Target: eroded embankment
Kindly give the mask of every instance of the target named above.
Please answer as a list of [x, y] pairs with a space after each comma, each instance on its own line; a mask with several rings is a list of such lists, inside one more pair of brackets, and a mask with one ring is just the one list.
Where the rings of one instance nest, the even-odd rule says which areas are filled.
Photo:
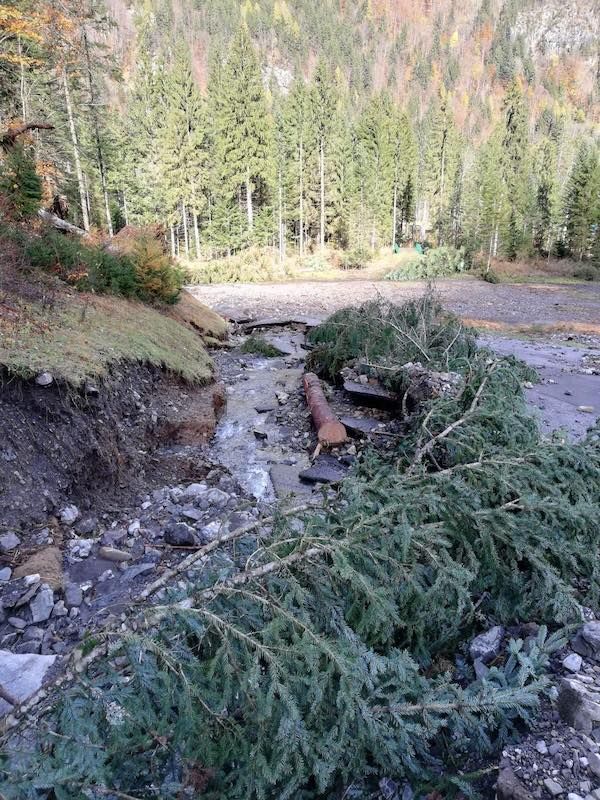
[[[0, 528], [26, 532], [32, 525], [41, 525], [66, 502], [75, 502], [84, 510], [128, 504], [142, 487], [151, 487], [159, 471], [153, 453], [157, 446], [169, 440], [183, 444], [204, 443], [213, 430], [223, 401], [222, 389], [217, 383], [204, 387], [193, 386], [155, 367], [136, 365], [120, 365], [112, 368], [107, 376], [78, 390], [57, 381], [45, 386], [3, 375], [0, 396]], [[180, 459], [172, 469], [182, 469]]]

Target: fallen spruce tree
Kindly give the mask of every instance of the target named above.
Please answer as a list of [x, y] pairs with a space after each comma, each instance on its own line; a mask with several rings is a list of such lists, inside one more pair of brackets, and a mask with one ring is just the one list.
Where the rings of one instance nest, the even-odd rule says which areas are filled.
[[[332, 499], [313, 511], [278, 518], [268, 529], [239, 537], [232, 548], [216, 550], [186, 591], [172, 592], [161, 605], [147, 608], [145, 633], [122, 638], [110, 658], [95, 665], [36, 726], [38, 745], [4, 774], [2, 793], [7, 798], [53, 797], [62, 798], [348, 798], [399, 797], [406, 781], [419, 797], [436, 787], [446, 797], [469, 790], [469, 774], [536, 713], [550, 651], [560, 643], [560, 627], [580, 620], [581, 605], [598, 605], [597, 510], [600, 499], [600, 446], [597, 430], [577, 445], [542, 440], [526, 409], [521, 389], [524, 367], [475, 347], [471, 335], [427, 298], [408, 309], [417, 325], [406, 324], [407, 310], [369, 306], [362, 349], [353, 339], [354, 357], [395, 370], [404, 363], [406, 342], [413, 338], [435, 364], [459, 369], [464, 379], [457, 395], [432, 400], [406, 421], [406, 432], [391, 453], [368, 452]], [[515, 624], [534, 621], [542, 626], [536, 639], [511, 639], [499, 661], [477, 680], [466, 653], [472, 636], [494, 623]], [[374, 354], [372, 325], [385, 325], [385, 314], [393, 312], [399, 359], [394, 364], [394, 346]], [[350, 332], [339, 331], [335, 347]], [[548, 638], [544, 624], [558, 631]]]

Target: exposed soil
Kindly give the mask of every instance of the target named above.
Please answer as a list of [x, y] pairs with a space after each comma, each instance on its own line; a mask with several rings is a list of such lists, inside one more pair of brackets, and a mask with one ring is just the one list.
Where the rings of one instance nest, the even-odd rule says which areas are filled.
[[212, 433], [224, 398], [222, 387], [216, 384], [205, 388], [192, 387], [155, 368], [123, 366], [113, 369], [108, 378], [79, 392], [62, 383], [39, 387], [34, 381], [11, 379], [4, 375], [0, 395], [0, 528], [26, 531], [32, 526], [46, 523], [48, 514], [54, 513], [66, 502], [74, 502], [85, 511], [93, 507], [97, 513], [111, 507], [128, 506], [141, 489], [152, 488], [159, 476], [161, 481], [170, 468], [175, 474], [182, 469], [183, 459], [172, 460], [171, 468], [157, 462], [156, 448], [167, 440], [180, 444], [204, 444]]

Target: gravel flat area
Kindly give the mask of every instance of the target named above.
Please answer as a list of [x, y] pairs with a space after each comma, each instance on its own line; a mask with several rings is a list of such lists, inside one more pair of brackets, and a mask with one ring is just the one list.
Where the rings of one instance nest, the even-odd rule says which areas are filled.
[[[436, 286], [446, 307], [463, 317], [511, 326], [552, 324], [573, 322], [600, 325], [600, 283], [578, 284], [506, 284], [494, 285], [475, 279], [439, 281]], [[195, 296], [224, 315], [233, 319], [272, 316], [295, 313], [316, 317], [323, 317], [344, 306], [363, 302], [381, 296], [398, 302], [421, 294], [427, 285], [423, 282], [396, 283], [384, 281], [344, 280], [340, 281], [304, 281], [270, 284], [214, 284], [190, 287]]]

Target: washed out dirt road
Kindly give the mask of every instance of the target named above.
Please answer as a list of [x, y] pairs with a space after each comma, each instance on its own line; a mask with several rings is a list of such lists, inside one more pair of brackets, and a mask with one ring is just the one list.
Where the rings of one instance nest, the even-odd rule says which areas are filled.
[[[550, 285], [534, 284], [489, 284], [476, 279], [463, 278], [459, 280], [438, 281], [436, 287], [445, 306], [460, 316], [470, 319], [503, 324], [510, 327], [551, 325], [574, 322], [600, 332], [600, 283]], [[409, 282], [397, 283], [382, 281], [345, 280], [341, 281], [309, 281], [271, 284], [219, 284], [196, 286], [192, 290], [197, 297], [223, 314], [234, 319], [295, 313], [316, 317], [324, 317], [341, 307], [360, 303], [380, 296], [398, 302], [422, 294], [426, 284], [422, 282]]]

